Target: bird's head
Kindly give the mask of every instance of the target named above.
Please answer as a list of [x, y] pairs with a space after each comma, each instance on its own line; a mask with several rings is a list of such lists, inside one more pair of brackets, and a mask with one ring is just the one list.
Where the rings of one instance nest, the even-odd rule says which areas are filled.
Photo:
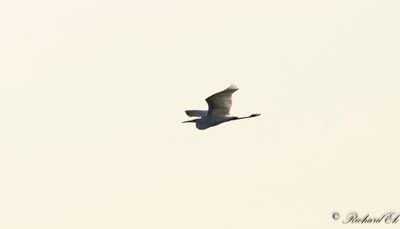
[[186, 123], [195, 122], [200, 119], [192, 119], [194, 120], [190, 120], [182, 122], [182, 123]]

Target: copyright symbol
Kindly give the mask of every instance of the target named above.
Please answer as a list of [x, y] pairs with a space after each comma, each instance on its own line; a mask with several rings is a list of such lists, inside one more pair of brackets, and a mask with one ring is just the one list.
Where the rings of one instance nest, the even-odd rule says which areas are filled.
[[333, 212], [332, 214], [332, 218], [335, 220], [339, 220], [340, 216], [341, 215], [337, 212]]

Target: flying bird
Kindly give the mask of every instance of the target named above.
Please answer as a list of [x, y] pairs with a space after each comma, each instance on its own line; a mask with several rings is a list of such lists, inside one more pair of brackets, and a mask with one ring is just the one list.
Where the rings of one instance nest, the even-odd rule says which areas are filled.
[[220, 124], [229, 121], [250, 118], [256, 117], [260, 115], [258, 113], [243, 117], [230, 116], [229, 112], [232, 105], [232, 94], [239, 89], [235, 85], [231, 85], [231, 86], [224, 90], [220, 92], [214, 94], [210, 96], [206, 99], [208, 106], [208, 110], [185, 110], [186, 114], [190, 117], [200, 117], [192, 120], [185, 121], [182, 123], [186, 123], [195, 122], [196, 124], [196, 128], [203, 130]]

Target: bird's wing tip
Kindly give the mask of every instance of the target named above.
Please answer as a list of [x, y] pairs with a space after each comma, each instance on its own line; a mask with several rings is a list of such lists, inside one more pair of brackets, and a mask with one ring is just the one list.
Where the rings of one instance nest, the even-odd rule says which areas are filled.
[[185, 110], [186, 115], [188, 115], [190, 117], [201, 117], [206, 116], [208, 111], [204, 110]]
[[239, 89], [235, 84], [232, 84], [227, 88], [233, 90], [238, 90]]

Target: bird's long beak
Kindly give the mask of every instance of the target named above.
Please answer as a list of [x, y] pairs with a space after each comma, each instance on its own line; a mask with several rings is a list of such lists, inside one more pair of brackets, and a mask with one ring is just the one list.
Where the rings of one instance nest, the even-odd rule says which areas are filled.
[[194, 120], [190, 120], [182, 122], [183, 123], [196, 122], [197, 119], [192, 119]]

